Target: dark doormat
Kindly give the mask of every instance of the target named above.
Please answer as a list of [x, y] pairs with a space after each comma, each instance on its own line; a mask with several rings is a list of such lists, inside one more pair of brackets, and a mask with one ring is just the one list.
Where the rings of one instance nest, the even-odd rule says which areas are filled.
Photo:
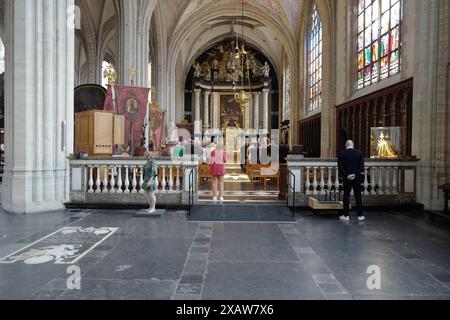
[[286, 207], [279, 205], [197, 205], [192, 208], [190, 217], [188, 217], [188, 221], [199, 222], [205, 221], [208, 222], [259, 222], [288, 223], [296, 222], [296, 218], [292, 216], [292, 212]]

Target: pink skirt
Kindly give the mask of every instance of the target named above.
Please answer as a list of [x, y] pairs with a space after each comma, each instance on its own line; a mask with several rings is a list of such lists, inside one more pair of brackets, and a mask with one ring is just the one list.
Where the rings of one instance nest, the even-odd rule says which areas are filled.
[[226, 174], [226, 170], [225, 166], [226, 160], [226, 156], [224, 152], [218, 150], [214, 150], [211, 154], [210, 163], [210, 174], [214, 177], [225, 176]]
[[210, 174], [215, 177], [224, 176], [226, 175], [226, 171], [225, 166], [224, 164], [220, 165], [221, 164], [213, 164], [211, 165], [210, 166]]

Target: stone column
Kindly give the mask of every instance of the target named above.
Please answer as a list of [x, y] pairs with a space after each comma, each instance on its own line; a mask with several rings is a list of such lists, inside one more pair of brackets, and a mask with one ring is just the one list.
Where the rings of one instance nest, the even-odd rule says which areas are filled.
[[199, 124], [201, 120], [200, 107], [200, 100], [201, 90], [199, 89], [195, 89], [194, 92], [195, 93], [194, 98], [194, 125], [197, 133], [199, 130], [200, 129], [198, 124]]
[[212, 95], [212, 129], [220, 129], [220, 95], [218, 92], [214, 92]]
[[253, 104], [254, 112], [253, 111], [254, 117], [254, 129], [259, 130], [260, 128], [260, 92], [254, 92], [253, 100]]
[[156, 0], [113, 0], [118, 14], [119, 56], [117, 68], [118, 76], [118, 84], [127, 85], [131, 84], [130, 70], [134, 68], [136, 72], [134, 79], [134, 85], [138, 86], [147, 87], [148, 85], [149, 44], [150, 26], [152, 14], [156, 4]]
[[5, 125], [6, 133], [5, 171], [3, 188], [2, 205], [5, 210], [14, 213], [29, 213], [64, 209], [64, 202], [68, 200], [69, 168], [66, 156], [73, 152], [73, 124], [74, 52], [74, 29], [68, 27], [68, 8], [74, 5], [74, 0], [43, 0], [39, 1], [19, 0], [6, 0], [6, 82]]
[[263, 89], [263, 130], [269, 130], [269, 115], [270, 117], [269, 110], [269, 89]]
[[418, 13], [415, 46], [416, 51], [414, 69], [413, 125], [412, 132], [412, 151], [420, 160], [418, 165], [417, 192], [417, 201], [425, 205], [426, 210], [442, 210], [444, 206], [444, 196], [438, 186], [450, 181], [450, 134], [448, 128], [450, 122], [449, 103], [450, 69], [449, 62], [450, 42], [450, 2], [446, 0], [435, 0], [431, 1], [418, 1], [416, 8]]
[[210, 98], [211, 92], [209, 91], [207, 91], [203, 94], [205, 95], [204, 118], [204, 126], [205, 128], [209, 128], [210, 123], [209, 119], [210, 115], [209, 109], [210, 105], [209, 100], [210, 102]]
[[250, 101], [245, 105], [244, 110], [244, 129], [250, 129], [251, 127], [251, 117], [250, 113], [251, 109], [251, 101]]

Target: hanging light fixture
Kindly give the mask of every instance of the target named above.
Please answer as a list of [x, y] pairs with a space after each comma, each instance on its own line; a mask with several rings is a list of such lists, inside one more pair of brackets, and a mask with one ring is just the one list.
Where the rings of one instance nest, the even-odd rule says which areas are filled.
[[[242, 20], [241, 18], [242, 26], [242, 38], [241, 36], [242, 46], [240, 50], [239, 45], [239, 39], [236, 33], [236, 54], [235, 59], [239, 59], [240, 67], [242, 71], [242, 90], [235, 94], [235, 100], [240, 106], [242, 110], [243, 110], [250, 100], [250, 95], [245, 92], [244, 84], [246, 72], [245, 67], [246, 63], [247, 53], [245, 49], [244, 34], [244, 0], [241, 0], [242, 8]], [[249, 84], [250, 86], [250, 76], [248, 73]]]

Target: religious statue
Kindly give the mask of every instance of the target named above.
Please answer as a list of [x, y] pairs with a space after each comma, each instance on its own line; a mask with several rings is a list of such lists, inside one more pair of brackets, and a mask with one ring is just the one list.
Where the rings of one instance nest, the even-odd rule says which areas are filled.
[[178, 130], [176, 126], [172, 121], [170, 124], [169, 138], [169, 142], [174, 142], [176, 143], [179, 139], [178, 134]]
[[194, 77], [196, 78], [200, 78], [201, 76], [201, 67], [199, 63], [197, 62], [196, 62], [193, 67], [194, 69]]
[[380, 137], [378, 141], [377, 149], [378, 157], [381, 158], [398, 158], [398, 155], [392, 146], [391, 146], [389, 142], [389, 138], [382, 133], [381, 133]]
[[251, 60], [250, 59], [246, 59], [246, 66], [247, 70], [250, 70], [251, 68]]
[[270, 67], [267, 61], [266, 60], [265, 64], [262, 69], [263, 69], [264, 73], [264, 77], [267, 78], [271, 77], [270, 76]]
[[209, 66], [208, 65], [205, 77], [206, 80], [211, 80], [211, 75], [212, 77], [211, 71], [211, 67]]
[[149, 214], [154, 214], [156, 210], [156, 198], [155, 193], [158, 189], [159, 184], [158, 179], [158, 171], [156, 163], [148, 151], [145, 156], [146, 156], [147, 162], [143, 168], [144, 182], [143, 186], [145, 193], [149, 206], [149, 209], [145, 212]]

